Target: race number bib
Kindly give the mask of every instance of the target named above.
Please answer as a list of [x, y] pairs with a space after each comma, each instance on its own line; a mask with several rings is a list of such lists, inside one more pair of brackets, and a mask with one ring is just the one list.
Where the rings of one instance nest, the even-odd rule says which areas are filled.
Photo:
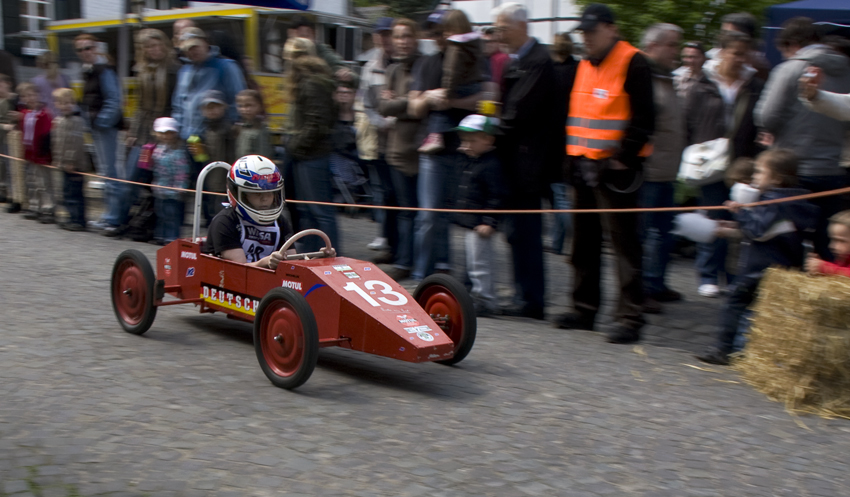
[[272, 225], [265, 226], [261, 225], [256, 225], [239, 221], [242, 223], [242, 247], [248, 262], [256, 262], [269, 255], [277, 248], [280, 237], [280, 229], [277, 221]]

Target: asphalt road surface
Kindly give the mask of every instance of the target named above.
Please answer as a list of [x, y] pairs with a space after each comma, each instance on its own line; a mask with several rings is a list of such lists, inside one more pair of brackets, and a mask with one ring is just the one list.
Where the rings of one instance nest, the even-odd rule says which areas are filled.
[[[431, 364], [411, 364], [339, 349], [322, 349], [314, 376], [296, 392], [274, 388], [260, 370], [252, 347], [251, 326], [180, 306], [161, 308], [152, 329], [140, 337], [122, 332], [113, 314], [108, 291], [112, 262], [123, 249], [136, 246], [153, 260], [156, 247], [84, 233], [69, 233], [6, 213], [0, 214], [3, 252], [0, 271], [0, 496], [178, 495], [203, 496], [303, 495], [406, 496], [835, 496], [850, 495], [848, 473], [849, 421], [793, 416], [742, 382], [733, 371], [699, 365], [690, 355], [708, 341], [721, 302], [697, 298], [691, 261], [675, 260], [673, 283], [688, 299], [666, 307], [665, 314], [651, 317], [645, 341], [635, 347], [606, 344], [597, 332], [555, 330], [546, 322], [516, 319], [480, 319], [478, 340], [468, 358], [454, 367]], [[564, 311], [570, 272], [562, 258], [547, 256], [550, 314]], [[370, 221], [342, 218], [347, 255], [364, 258], [373, 254], [363, 248], [377, 229]], [[500, 243], [498, 269], [502, 293], [508, 293], [509, 270], [504, 243]]]

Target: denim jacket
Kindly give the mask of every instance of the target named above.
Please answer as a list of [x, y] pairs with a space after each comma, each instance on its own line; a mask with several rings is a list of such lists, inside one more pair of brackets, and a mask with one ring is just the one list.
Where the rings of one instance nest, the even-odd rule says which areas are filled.
[[241, 71], [235, 61], [219, 57], [218, 47], [210, 47], [210, 55], [205, 61], [199, 64], [185, 64], [179, 71], [177, 77], [177, 84], [172, 99], [172, 115], [181, 125], [180, 137], [184, 140], [190, 136], [199, 134], [204, 120], [201, 110], [201, 101], [204, 93], [208, 90], [218, 90], [224, 93], [228, 107], [227, 116], [231, 122], [235, 122], [238, 118], [235, 107], [235, 94], [247, 88], [246, 83]]

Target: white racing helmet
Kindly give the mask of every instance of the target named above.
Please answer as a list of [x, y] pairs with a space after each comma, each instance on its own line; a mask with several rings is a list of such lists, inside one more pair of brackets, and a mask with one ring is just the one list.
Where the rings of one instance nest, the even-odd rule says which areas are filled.
[[[258, 155], [248, 155], [237, 160], [231, 167], [228, 177], [228, 198], [231, 205], [240, 215], [244, 219], [254, 223], [267, 225], [275, 222], [281, 215], [284, 203], [283, 191], [284, 187], [284, 181], [275, 163], [268, 158]], [[270, 208], [261, 210], [255, 208], [247, 201], [246, 193], [265, 193], [270, 191], [276, 195]]]

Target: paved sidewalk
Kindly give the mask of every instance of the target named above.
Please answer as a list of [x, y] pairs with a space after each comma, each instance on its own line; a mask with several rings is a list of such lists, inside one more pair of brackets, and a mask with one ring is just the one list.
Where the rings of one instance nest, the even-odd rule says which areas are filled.
[[[84, 233], [70, 233], [4, 213], [0, 215], [3, 255], [0, 267], [0, 495], [5, 496], [173, 496], [333, 495], [374, 496], [826, 496], [849, 495], [847, 448], [850, 444], [848, 421], [791, 417], [728, 370], [699, 366], [688, 353], [707, 341], [721, 302], [696, 298], [690, 261], [676, 261], [673, 287], [686, 293], [687, 302], [669, 305], [665, 315], [651, 317], [647, 340], [637, 346], [606, 345], [598, 333], [560, 331], [535, 320], [481, 319], [478, 339], [469, 357], [455, 367], [410, 364], [343, 350], [322, 349], [315, 374], [294, 393], [272, 387], [257, 365], [249, 325], [181, 306], [162, 308], [151, 330], [141, 337], [122, 332], [112, 313], [108, 289], [112, 261], [124, 248], [135, 247], [154, 259], [156, 247]], [[570, 273], [563, 262], [547, 255], [551, 313], [565, 308]], [[364, 258], [375, 224], [341, 217], [348, 255]], [[499, 245], [499, 283], [507, 286], [506, 246]]]

